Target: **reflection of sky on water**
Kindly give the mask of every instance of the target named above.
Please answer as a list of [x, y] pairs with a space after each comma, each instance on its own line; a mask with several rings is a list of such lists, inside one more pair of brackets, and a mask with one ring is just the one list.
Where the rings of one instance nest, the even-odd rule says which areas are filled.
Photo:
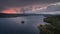
[[[5, 31], [3, 32], [7, 31], [5, 32], [9, 31], [7, 32], [14, 31], [15, 34], [16, 32], [22, 34], [38, 34], [39, 32], [38, 27], [37, 29], [36, 25], [43, 24], [46, 22], [43, 22], [43, 18], [45, 17], [41, 16], [24, 16], [26, 17], [22, 17], [10, 18], [0, 18], [0, 31]], [[24, 21], [26, 22], [23, 24], [21, 24], [22, 19]]]

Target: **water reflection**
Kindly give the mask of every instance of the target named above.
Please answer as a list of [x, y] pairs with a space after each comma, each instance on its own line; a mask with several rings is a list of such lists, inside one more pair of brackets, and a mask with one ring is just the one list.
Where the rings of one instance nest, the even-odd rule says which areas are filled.
[[[45, 22], [43, 22], [43, 18], [46, 18], [43, 16], [27, 16], [23, 17], [19, 17], [9, 18], [0, 18], [0, 33], [6, 34], [4, 33], [9, 34], [7, 33], [12, 34], [39, 34], [39, 30], [38, 30], [37, 26], [41, 24], [45, 24]], [[24, 24], [21, 23], [21, 21], [24, 21]]]

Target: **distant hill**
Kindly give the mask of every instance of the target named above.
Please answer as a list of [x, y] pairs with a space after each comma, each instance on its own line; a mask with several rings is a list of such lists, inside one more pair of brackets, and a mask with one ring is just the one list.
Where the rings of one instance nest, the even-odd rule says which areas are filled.
[[28, 16], [41, 16], [42, 15], [46, 17], [54, 16], [58, 16], [58, 15], [46, 14], [10, 14], [0, 13], [0, 18], [12, 17], [17, 17]]

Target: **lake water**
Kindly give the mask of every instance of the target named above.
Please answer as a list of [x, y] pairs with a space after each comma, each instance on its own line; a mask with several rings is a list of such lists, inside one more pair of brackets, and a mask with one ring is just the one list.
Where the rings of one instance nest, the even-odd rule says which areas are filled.
[[[44, 23], [43, 18], [46, 18], [43, 16], [26, 16], [24, 17], [20, 17], [8, 18], [0, 18], [0, 34], [39, 34], [39, 30], [37, 26], [41, 24], [45, 24], [45, 21]], [[21, 21], [25, 21], [24, 22], [22, 25]]]

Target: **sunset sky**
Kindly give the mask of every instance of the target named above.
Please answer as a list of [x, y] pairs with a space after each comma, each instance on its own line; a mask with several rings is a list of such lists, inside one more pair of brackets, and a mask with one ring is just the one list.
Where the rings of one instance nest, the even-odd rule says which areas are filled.
[[[32, 9], [32, 11], [35, 11], [35, 7], [37, 7], [37, 9], [36, 10], [41, 10], [46, 8], [47, 9], [46, 7], [48, 7], [49, 5], [52, 5], [52, 4], [54, 5], [57, 4], [58, 2], [60, 2], [60, 0], [0, 0], [0, 12], [6, 13], [7, 12], [7, 13], [11, 13], [12, 12], [12, 13], [16, 13], [16, 11], [21, 11], [22, 8], [23, 10], [29, 10]], [[24, 9], [24, 8], [28, 7], [29, 9]], [[38, 8], [37, 6], [39, 6]], [[36, 6], [34, 7], [34, 6]], [[57, 5], [56, 5], [57, 6]], [[31, 7], [32, 7], [32, 8]], [[44, 7], [45, 7], [45, 8]], [[50, 9], [49, 10], [50, 10]]]

